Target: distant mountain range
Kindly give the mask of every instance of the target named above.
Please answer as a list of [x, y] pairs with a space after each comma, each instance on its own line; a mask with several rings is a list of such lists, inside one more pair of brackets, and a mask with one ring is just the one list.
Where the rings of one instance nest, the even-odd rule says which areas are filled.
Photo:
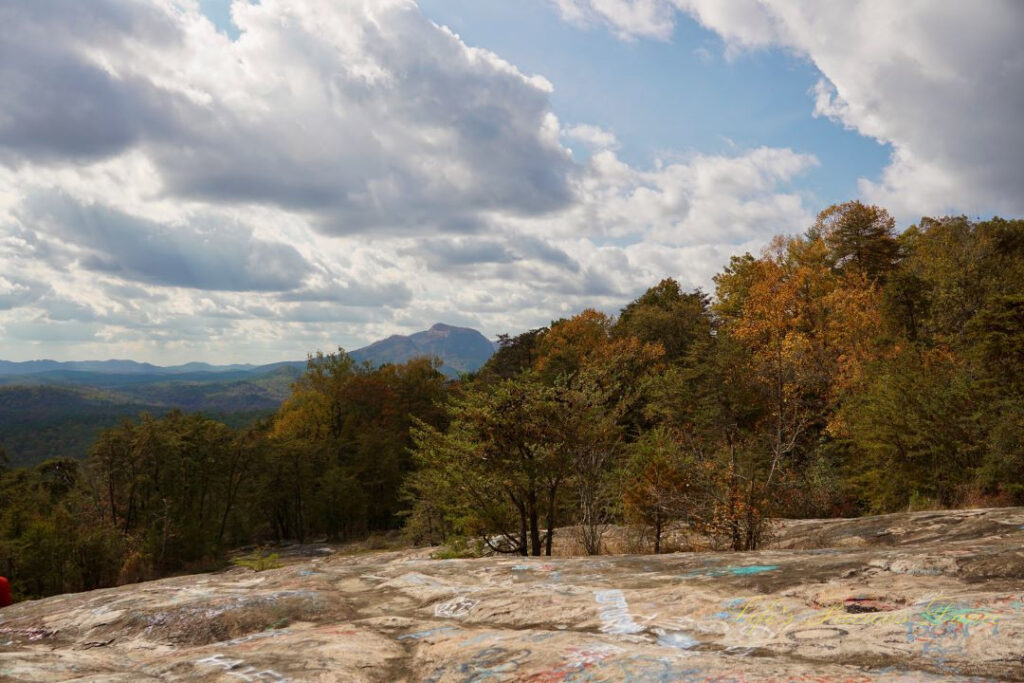
[[[237, 427], [272, 413], [289, 394], [291, 385], [306, 367], [306, 361], [287, 361], [262, 365], [242, 364], [218, 365], [196, 362], [166, 367], [126, 360], [57, 362], [49, 359], [23, 362], [0, 361], [0, 441], [14, 465], [30, 465], [55, 456], [84, 457], [98, 430], [115, 425], [120, 419], [148, 412], [159, 415], [175, 408], [190, 411], [202, 411]], [[476, 330], [436, 323], [431, 329], [405, 336], [395, 335], [348, 353], [354, 360], [377, 366], [387, 363], [400, 363], [419, 356], [435, 356], [442, 360], [441, 371], [452, 378], [481, 368], [497, 347]]]
[[[195, 381], [209, 379], [208, 375], [222, 375], [218, 379], [237, 378], [274, 372], [284, 367], [305, 369], [306, 360], [286, 361], [262, 365], [244, 364], [218, 365], [200, 362], [171, 366], [161, 366], [129, 360], [71, 361], [38, 360], [18, 362], [0, 360], [0, 383], [7, 384], [28, 380], [34, 383], [64, 382], [92, 386], [110, 386], [113, 381], [99, 376], [120, 376], [113, 382], [133, 384], [158, 376], [166, 379]], [[474, 329], [437, 323], [427, 330], [408, 335], [395, 335], [347, 353], [358, 362], [368, 361], [372, 364], [401, 363], [420, 356], [435, 356], [443, 360], [441, 371], [453, 377], [479, 369], [495, 351], [496, 345]]]
[[244, 365], [227, 365], [221, 366], [198, 362], [194, 362], [182, 365], [164, 367], [128, 360], [84, 361], [61, 362], [50, 360], [39, 360], [20, 362], [0, 361], [0, 376], [15, 376], [64, 372], [115, 374], [173, 375], [179, 374], [211, 372], [254, 371], [266, 366]]

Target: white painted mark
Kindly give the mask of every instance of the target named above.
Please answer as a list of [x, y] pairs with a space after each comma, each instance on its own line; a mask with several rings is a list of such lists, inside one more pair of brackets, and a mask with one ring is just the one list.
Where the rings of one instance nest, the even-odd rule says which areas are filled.
[[462, 618], [468, 615], [478, 603], [478, 601], [464, 596], [458, 596], [435, 606], [435, 616], [449, 618]]
[[615, 589], [614, 590], [600, 591], [594, 593], [596, 603], [604, 606], [599, 613], [602, 623], [601, 632], [622, 635], [639, 633], [644, 630], [644, 627], [636, 623], [629, 612], [627, 603], [621, 590]]
[[236, 678], [249, 682], [268, 681], [273, 681], [277, 683], [290, 683], [291, 679], [285, 677], [275, 671], [269, 669], [259, 670], [252, 666], [245, 666], [245, 661], [240, 659], [229, 659], [221, 654], [216, 654], [199, 660], [194, 663], [210, 666], [217, 666], [224, 670], [227, 675]]

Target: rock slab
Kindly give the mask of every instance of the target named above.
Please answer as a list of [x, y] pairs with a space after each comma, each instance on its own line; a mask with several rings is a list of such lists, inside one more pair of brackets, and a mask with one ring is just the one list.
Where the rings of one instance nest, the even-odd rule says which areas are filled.
[[565, 682], [628, 681], [941, 681], [1024, 680], [1024, 508], [898, 514], [851, 520], [807, 520], [785, 523], [771, 550], [747, 553], [681, 553], [672, 555], [432, 560], [425, 549], [348, 555], [312, 548], [283, 568], [257, 572], [241, 568], [20, 603], [0, 611], [0, 680], [7, 681], [500, 681]]

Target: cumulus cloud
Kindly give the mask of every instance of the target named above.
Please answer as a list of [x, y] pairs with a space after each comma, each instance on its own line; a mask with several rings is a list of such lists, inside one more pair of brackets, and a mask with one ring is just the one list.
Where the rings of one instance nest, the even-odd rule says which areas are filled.
[[583, 124], [570, 127], [564, 131], [565, 136], [571, 140], [579, 142], [591, 148], [598, 149], [614, 149], [618, 147], [618, 141], [614, 133], [594, 125]]
[[[638, 169], [619, 158], [615, 133], [592, 125], [563, 126], [551, 110], [551, 85], [425, 19], [411, 0], [266, 0], [233, 4], [239, 39], [219, 34], [191, 0], [37, 0], [31, 3], [0, 0], [0, 325], [11, 344], [0, 343], [0, 355], [121, 356], [165, 361], [294, 359], [313, 349], [351, 348], [392, 333], [418, 330], [438, 321], [479, 326], [488, 334], [526, 329], [592, 305], [613, 311], [666, 275], [703, 285], [732, 251], [755, 248], [772, 234], [803, 228], [811, 217], [792, 180], [818, 163], [813, 156], [791, 149], [753, 148], [724, 156], [691, 154]], [[674, 17], [657, 2], [593, 1], [593, 9], [564, 0], [565, 12], [579, 5], [578, 22], [621, 22], [635, 35], [666, 37], [657, 26]], [[575, 159], [568, 145], [582, 145], [589, 153]]]
[[50, 291], [50, 287], [42, 282], [15, 277], [6, 277], [0, 274], [0, 310], [5, 310], [25, 306], [35, 302]]
[[135, 40], [153, 50], [178, 51], [181, 37], [159, 7], [122, 0], [107, 0], [91, 4], [41, 0], [28, 3], [4, 0], [0, 3], [0, 23], [4, 28], [0, 42], [0, 160], [87, 160], [105, 157], [125, 150], [145, 137], [152, 139], [166, 138], [173, 126], [173, 110], [188, 103], [180, 94], [154, 83], [149, 77], [126, 70], [108, 56], [129, 55]]
[[432, 270], [442, 272], [459, 269], [484, 267], [494, 264], [508, 264], [526, 261], [533, 263], [548, 264], [574, 272], [579, 265], [563, 250], [543, 239], [528, 235], [508, 235], [502, 238], [484, 237], [437, 238], [418, 241], [404, 252], [421, 260]]
[[412, 300], [412, 292], [404, 282], [341, 282], [333, 281], [326, 284], [285, 293], [278, 298], [282, 301], [291, 302], [322, 302], [357, 307], [378, 307], [382, 306], [403, 307]]
[[233, 43], [186, 3], [95, 0], [87, 5], [51, 0], [37, 3], [4, 2], [0, 104], [0, 147], [27, 160], [99, 158], [139, 145], [154, 162], [167, 192], [204, 201], [266, 203], [315, 214], [314, 225], [328, 233], [478, 228], [481, 212], [502, 211], [529, 215], [559, 207], [570, 201], [565, 177], [571, 161], [557, 140], [557, 123], [548, 104], [549, 82], [525, 75], [490, 52], [465, 46], [455, 35], [424, 20], [413, 3], [402, 0], [364, 0], [341, 3], [325, 0], [267, 0], [258, 4], [236, 3], [233, 14], [243, 35]]
[[301, 285], [309, 270], [309, 264], [289, 245], [259, 240], [241, 226], [197, 219], [183, 225], [160, 224], [99, 205], [82, 205], [65, 194], [54, 193], [32, 196], [23, 203], [20, 210], [21, 223], [82, 248], [84, 254], [80, 264], [87, 269], [117, 275], [125, 279], [159, 285], [214, 290], [252, 291], [295, 289]]
[[734, 243], [758, 236], [765, 237], [777, 232], [789, 232], [807, 223], [802, 198], [797, 193], [783, 191], [786, 184], [819, 163], [814, 156], [785, 149], [761, 147], [735, 156], [696, 155], [685, 161], [659, 164], [652, 170], [638, 170], [621, 161], [612, 151], [595, 154], [578, 180], [577, 192], [583, 199], [559, 221], [563, 228], [607, 238], [625, 238], [643, 236], [660, 242], [684, 245], [709, 242]]
[[[1024, 108], [1024, 50], [1018, 37], [1024, 25], [1024, 5], [1014, 0], [995, 0], [984, 3], [936, 3], [925, 0], [858, 0], [841, 4], [801, 0], [555, 0], [567, 21], [599, 20], [621, 37], [666, 38], [673, 30], [677, 12], [685, 12], [722, 37], [732, 57], [744, 50], [774, 47], [790, 50], [811, 60], [824, 76], [813, 92], [813, 112], [893, 147], [892, 161], [879, 178], [861, 180], [861, 193], [869, 200], [883, 204], [904, 218], [985, 208], [1011, 214], [1024, 214], [1024, 130], [1017, 119]], [[651, 21], [636, 21], [639, 15]]]

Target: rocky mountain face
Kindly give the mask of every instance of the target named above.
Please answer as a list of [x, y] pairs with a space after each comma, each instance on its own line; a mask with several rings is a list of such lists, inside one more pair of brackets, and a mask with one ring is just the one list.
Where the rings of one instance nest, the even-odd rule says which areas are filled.
[[429, 329], [406, 336], [394, 335], [348, 354], [359, 362], [368, 361], [376, 366], [385, 363], [399, 363], [421, 356], [434, 356], [444, 361], [440, 371], [455, 377], [460, 373], [474, 371], [480, 368], [496, 350], [494, 343], [488, 340], [479, 332], [470, 328], [457, 327], [439, 323]]
[[16, 604], [0, 611], [0, 679], [14, 681], [534, 681], [960, 681], [1024, 680], [1024, 508], [899, 514], [852, 520], [807, 520], [782, 524], [772, 549], [747, 553], [681, 553], [668, 555], [432, 560], [428, 549], [353, 554], [323, 545], [282, 550], [284, 566], [259, 572], [241, 568]]

